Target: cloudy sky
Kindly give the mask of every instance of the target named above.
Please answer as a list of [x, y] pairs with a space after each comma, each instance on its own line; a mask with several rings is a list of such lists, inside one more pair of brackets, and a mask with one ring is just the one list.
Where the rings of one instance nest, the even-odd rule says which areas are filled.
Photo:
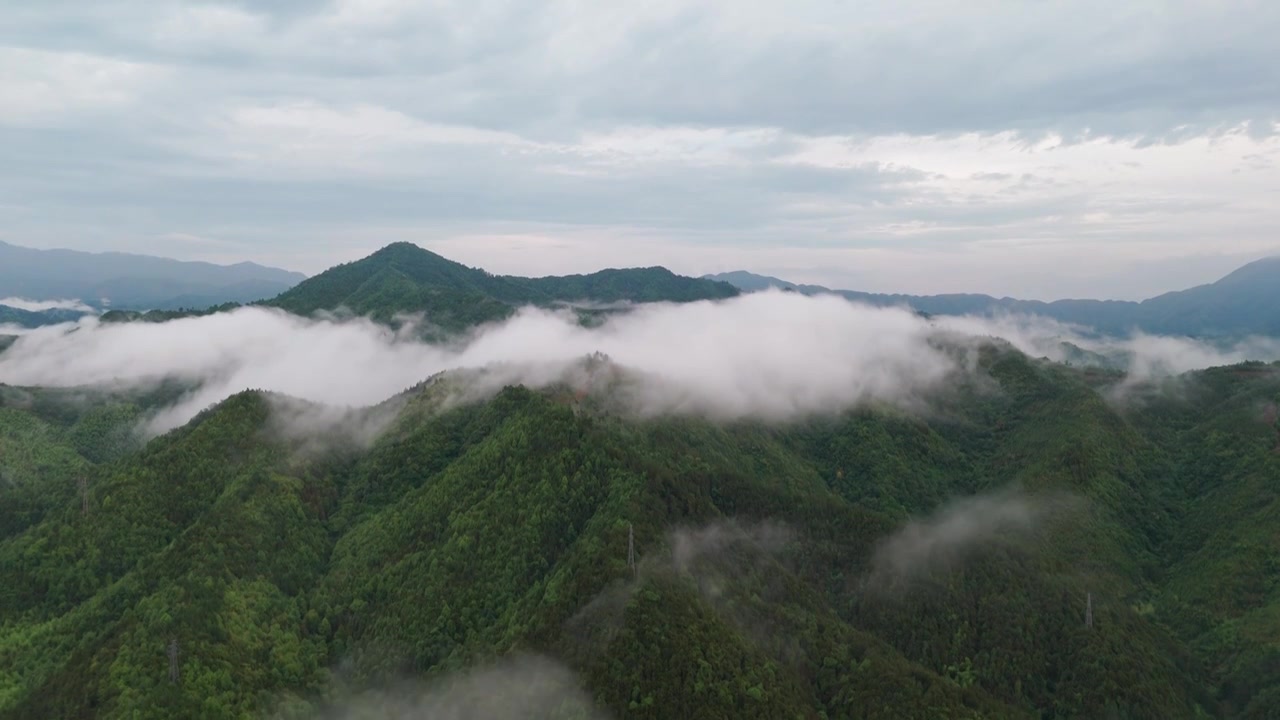
[[0, 239], [20, 245], [141, 252], [226, 262], [250, 259], [312, 273], [402, 239], [499, 273], [547, 274], [656, 263], [690, 274], [741, 268], [840, 287], [903, 292], [972, 291], [1040, 298], [1079, 296], [1135, 298], [1214, 279], [1241, 263], [1280, 251], [1280, 2], [1230, 2], [910, 2], [675, 0], [617, 3], [582, 0], [351, 0], [202, 4], [133, 0], [48, 0], [5, 4], [0, 22]]

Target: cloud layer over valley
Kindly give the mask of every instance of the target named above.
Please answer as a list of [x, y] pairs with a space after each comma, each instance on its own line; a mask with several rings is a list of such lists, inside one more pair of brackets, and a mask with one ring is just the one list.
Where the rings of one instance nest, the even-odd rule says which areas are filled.
[[1031, 355], [1064, 359], [1064, 340], [1084, 349], [1115, 353], [1139, 373], [1182, 370], [1243, 360], [1280, 358], [1280, 348], [1273, 342], [1223, 352], [1185, 339], [1143, 337], [1113, 342], [1090, 339], [1070, 328], [1037, 319], [923, 318], [903, 309], [874, 309], [835, 297], [763, 292], [719, 302], [642, 305], [593, 329], [580, 326], [572, 312], [525, 308], [512, 318], [445, 345], [431, 345], [363, 319], [308, 319], [261, 307], [158, 323], [101, 323], [96, 317], [26, 333], [0, 355], [0, 383], [15, 385], [144, 385], [168, 378], [190, 381], [199, 388], [151, 420], [150, 431], [162, 432], [185, 423], [199, 411], [243, 389], [269, 390], [320, 403], [356, 407], [376, 404], [441, 371], [483, 367], [483, 392], [518, 383], [539, 387], [565, 379], [567, 371], [586, 356], [599, 351], [629, 371], [624, 392], [634, 411], [646, 414], [684, 412], [728, 419], [747, 417], [786, 419], [813, 413], [834, 412], [868, 401], [918, 407], [930, 391], [972, 363], [963, 350], [975, 337], [999, 336]]
[[5, 306], [29, 312], [38, 312], [50, 310], [70, 310], [88, 313], [95, 312], [93, 308], [78, 300], [67, 299], [57, 300], [31, 300], [26, 298], [12, 297], [0, 298], [0, 306]]

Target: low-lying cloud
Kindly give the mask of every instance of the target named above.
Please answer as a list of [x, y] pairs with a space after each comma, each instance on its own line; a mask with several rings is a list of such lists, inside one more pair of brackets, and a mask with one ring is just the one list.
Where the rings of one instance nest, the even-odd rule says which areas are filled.
[[762, 617], [741, 602], [745, 590], [758, 603], [771, 601], [787, 593], [782, 570], [788, 550], [805, 541], [784, 524], [772, 521], [754, 522], [730, 518], [717, 520], [704, 525], [669, 528], [658, 548], [646, 547], [643, 540], [637, 539], [638, 560], [632, 576], [614, 583], [600, 592], [565, 624], [564, 631], [575, 639], [574, 647], [589, 653], [599, 652], [608, 647], [623, 624], [626, 609], [635, 592], [653, 580], [677, 578], [689, 582], [701, 599], [751, 637], [765, 641], [773, 635], [770, 619]]
[[[526, 308], [511, 318], [448, 344], [428, 344], [364, 319], [304, 318], [259, 306], [159, 323], [104, 323], [95, 317], [25, 333], [0, 358], [0, 382], [21, 385], [141, 385], [169, 378], [197, 383], [198, 389], [151, 419], [150, 431], [161, 432], [183, 424], [202, 409], [244, 389], [270, 390], [314, 402], [355, 408], [376, 404], [441, 371], [484, 367], [484, 391], [519, 382], [536, 388], [565, 380], [583, 357], [600, 351], [630, 372], [625, 394], [631, 410], [644, 414], [695, 413], [725, 419], [748, 417], [786, 419], [814, 413], [836, 412], [868, 401], [915, 407], [955, 372], [964, 372], [963, 362], [933, 341], [941, 337], [1001, 336], [1032, 355], [1046, 355], [1068, 338], [1085, 348], [1101, 343], [1050, 322], [951, 318], [924, 319], [904, 309], [867, 307], [832, 296], [812, 297], [780, 292], [762, 292], [716, 302], [642, 305], [587, 329], [572, 312]], [[1187, 340], [1136, 338], [1121, 345], [1132, 367], [1145, 372], [1181, 370], [1243, 359]], [[1241, 352], [1280, 355], [1275, 346]]]
[[97, 312], [92, 308], [79, 300], [71, 299], [47, 300], [37, 300], [15, 297], [0, 298], [0, 305], [31, 312], [41, 312], [49, 310], [71, 310], [92, 313]]
[[[308, 716], [316, 720], [415, 720], [426, 718], [433, 720], [594, 720], [606, 717], [587, 696], [577, 676], [558, 662], [539, 656], [514, 656], [490, 665], [446, 676], [428, 684], [408, 683], [391, 689], [366, 691]], [[276, 713], [275, 718], [293, 718], [299, 715], [284, 711]]]
[[880, 543], [874, 552], [868, 581], [872, 587], [884, 587], [946, 569], [983, 543], [1001, 537], [1023, 539], [1044, 528], [1056, 517], [1079, 506], [1082, 501], [1072, 495], [1030, 495], [1014, 490], [1005, 491], [957, 499], [924, 518], [912, 520]]
[[280, 311], [256, 307], [160, 323], [104, 323], [89, 317], [70, 327], [45, 328], [22, 336], [0, 359], [0, 382], [24, 385], [141, 384], [172, 377], [201, 383], [199, 390], [156, 417], [152, 428], [158, 432], [180, 425], [202, 409], [238, 391], [251, 388], [271, 390], [312, 401], [344, 406], [363, 406], [379, 402], [438, 372], [460, 368], [491, 368], [490, 381], [541, 386], [561, 380], [576, 361], [597, 351], [648, 379], [635, 399], [641, 412], [699, 412], [726, 418], [757, 416], [784, 418], [803, 413], [838, 409], [869, 400], [905, 402], [941, 380], [955, 367], [952, 360], [926, 343], [932, 329], [906, 311], [869, 309], [837, 298], [812, 298], [767, 292], [723, 302], [645, 305], [593, 328], [580, 327], [572, 313], [526, 308], [513, 318], [448, 345], [426, 345], [364, 319], [339, 321], [301, 318]]
[[1250, 360], [1280, 360], [1280, 339], [1259, 336], [1247, 337], [1225, 345], [1216, 345], [1189, 337], [1161, 336], [1138, 333], [1124, 338], [1099, 336], [1089, 328], [1062, 322], [1041, 316], [1002, 315], [994, 317], [967, 316], [938, 318], [937, 322], [944, 327], [963, 334], [997, 336], [1009, 342], [1023, 352], [1034, 357], [1045, 357], [1057, 362], [1103, 365], [1126, 371], [1130, 382], [1183, 373], [1208, 367], [1233, 364]]

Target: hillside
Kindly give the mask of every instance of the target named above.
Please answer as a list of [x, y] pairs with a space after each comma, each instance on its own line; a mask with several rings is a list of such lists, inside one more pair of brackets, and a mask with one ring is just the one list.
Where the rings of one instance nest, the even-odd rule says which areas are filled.
[[[487, 401], [458, 405], [448, 400], [466, 377], [444, 375], [383, 406], [396, 418], [371, 446], [355, 444], [334, 424], [320, 437], [283, 432], [279, 419], [307, 412], [305, 404], [253, 391], [239, 394], [139, 450], [119, 429], [181, 387], [128, 396], [0, 388], [0, 462], [10, 487], [0, 561], [0, 718], [311, 716], [319, 707], [489, 707], [477, 716], [549, 717], [834, 718], [1271, 717], [1280, 683], [1274, 487], [1280, 461], [1280, 366], [1245, 365], [1186, 376], [1178, 393], [1141, 385], [1121, 407], [1107, 401], [1114, 376], [1085, 374], [989, 344], [979, 355], [980, 375], [937, 396], [926, 416], [872, 408], [790, 424], [713, 423], [691, 417], [638, 420], [616, 413], [608, 388], [506, 389]], [[638, 562], [627, 559], [631, 531]]]
[[729, 297], [738, 293], [728, 284], [679, 276], [661, 268], [611, 269], [587, 275], [535, 278], [493, 275], [449, 260], [409, 243], [394, 243], [361, 260], [340, 265], [303, 282], [267, 303], [302, 316], [343, 308], [357, 315], [366, 315], [387, 323], [402, 314], [424, 313], [430, 323], [447, 330], [456, 330], [509, 316], [517, 306], [583, 302], [588, 304], [669, 301], [678, 302]]
[[55, 308], [40, 310], [28, 310], [20, 308], [16, 308], [0, 304], [0, 327], [7, 326], [22, 328], [33, 328], [65, 322], [72, 322], [85, 315], [83, 311]]
[[67, 250], [38, 250], [0, 242], [0, 297], [17, 297], [35, 300], [77, 299], [95, 306], [142, 310], [208, 306], [231, 302], [248, 302], [276, 296], [306, 278], [301, 274], [245, 262], [226, 266], [202, 262], [187, 262], [158, 257], [113, 252], [95, 253]]
[[906, 305], [930, 315], [992, 315], [1000, 313], [1039, 315], [1092, 328], [1100, 333], [1123, 336], [1138, 331], [1149, 334], [1182, 335], [1212, 339], [1238, 339], [1249, 335], [1280, 336], [1280, 258], [1267, 258], [1247, 264], [1213, 283], [1168, 293], [1139, 302], [1083, 299], [1062, 300], [1047, 302], [1000, 298], [979, 294], [950, 294], [927, 296], [870, 293], [848, 290], [834, 290], [814, 285], [799, 285], [775, 278], [742, 271], [704, 276], [709, 279], [727, 282], [744, 291], [752, 292], [774, 287], [810, 294], [834, 293], [852, 300], [878, 306]]

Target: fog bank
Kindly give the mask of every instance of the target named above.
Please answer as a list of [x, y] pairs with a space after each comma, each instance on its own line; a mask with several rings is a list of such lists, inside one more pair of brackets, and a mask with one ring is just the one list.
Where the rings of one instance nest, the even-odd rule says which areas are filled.
[[[724, 419], [747, 417], [786, 419], [812, 413], [838, 411], [870, 401], [913, 407], [962, 366], [930, 341], [941, 334], [1003, 337], [1028, 354], [1060, 358], [1067, 338], [1081, 347], [1101, 347], [1065, 326], [1030, 319], [924, 318], [904, 309], [867, 307], [833, 296], [810, 297], [774, 291], [750, 294], [719, 302], [643, 305], [628, 313], [608, 317], [599, 327], [583, 328], [570, 311], [526, 308], [507, 321], [482, 328], [447, 345], [429, 345], [364, 319], [304, 318], [259, 306], [159, 323], [103, 323], [97, 318], [25, 332], [0, 358], [0, 383], [31, 385], [147, 384], [167, 377], [197, 382], [199, 389], [152, 419], [151, 432], [162, 432], [183, 424], [202, 409], [244, 389], [271, 390], [313, 402], [352, 407], [373, 405], [438, 372], [461, 368], [489, 368], [489, 391], [507, 382], [539, 387], [564, 379], [571, 367], [589, 353], [602, 352], [640, 379], [627, 394], [633, 409], [645, 413], [697, 413]], [[1184, 339], [1138, 338], [1116, 344], [1136, 372], [1173, 372], [1254, 357], [1261, 359], [1280, 356], [1275, 343], [1228, 354]]]
[[20, 310], [32, 312], [38, 312], [56, 309], [81, 311], [87, 313], [96, 313], [94, 309], [79, 300], [71, 299], [47, 300], [35, 300], [17, 297], [0, 298], [0, 306], [6, 306]]
[[1073, 496], [1055, 494], [1047, 495], [1030, 495], [1014, 490], [1003, 491], [957, 499], [944, 505], [925, 518], [913, 519], [878, 544], [873, 556], [868, 581], [874, 586], [889, 585], [947, 568], [983, 543], [1001, 537], [1017, 539], [1027, 537], [1046, 527], [1058, 514], [1080, 507], [1083, 501]]
[[[513, 656], [490, 665], [448, 675], [429, 683], [405, 683], [395, 688], [367, 691], [333, 704], [312, 717], [322, 720], [545, 720], [552, 718], [579, 720], [594, 720], [606, 717], [594, 704], [583, 690], [579, 678], [562, 664], [541, 656]], [[290, 717], [287, 712], [278, 712], [275, 717]]]

